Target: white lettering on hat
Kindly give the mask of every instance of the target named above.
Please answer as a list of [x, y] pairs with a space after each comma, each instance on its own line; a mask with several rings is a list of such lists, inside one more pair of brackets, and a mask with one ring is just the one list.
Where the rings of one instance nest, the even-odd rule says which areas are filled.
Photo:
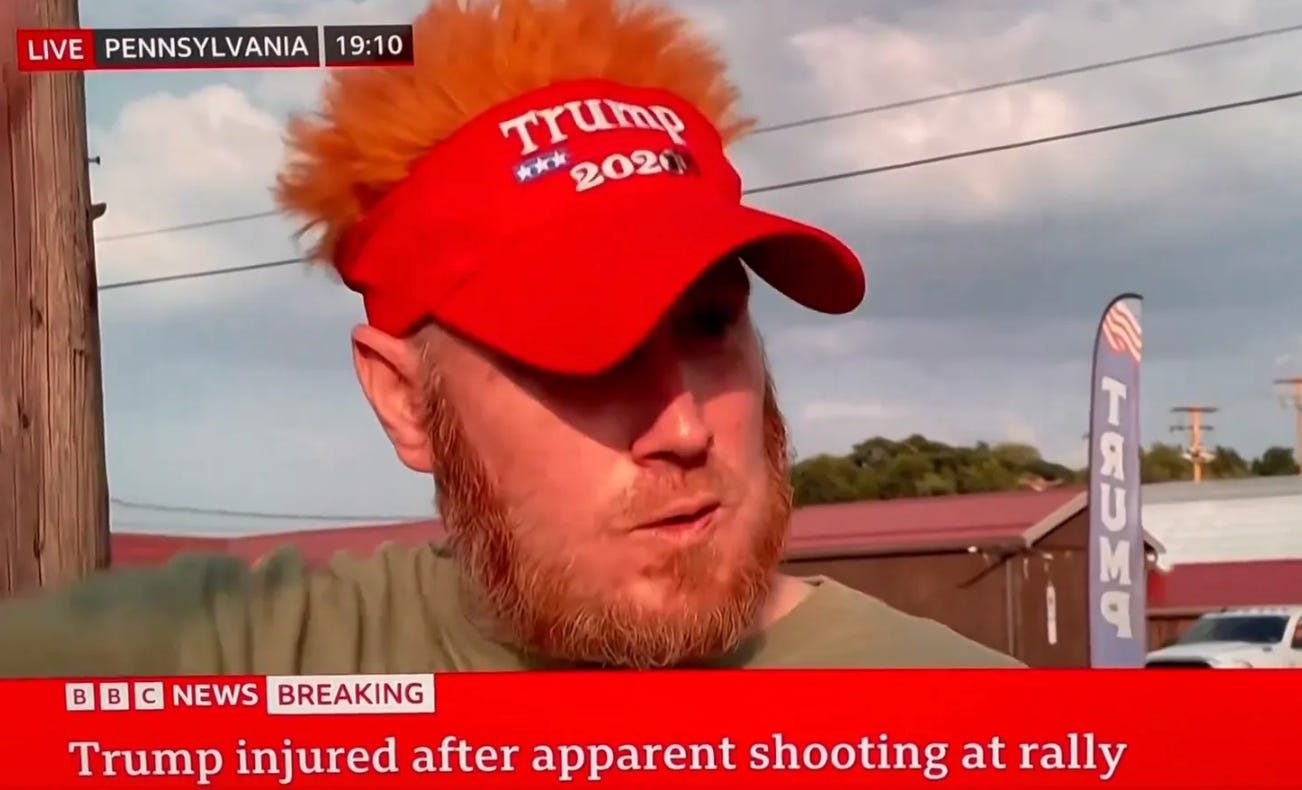
[[533, 135], [540, 123], [545, 125], [549, 146], [556, 146], [569, 139], [569, 135], [577, 132], [586, 134], [619, 129], [637, 128], [664, 131], [677, 145], [686, 145], [682, 134], [686, 127], [680, 116], [668, 107], [658, 106], [648, 107], [605, 99], [574, 100], [563, 105], [530, 111], [500, 123], [499, 128], [505, 138], [515, 138], [520, 147], [520, 156], [525, 157], [540, 150], [540, 145]]
[[664, 130], [677, 145], [685, 145], [685, 141], [680, 135], [686, 128], [682, 119], [671, 108], [660, 106], [654, 106], [650, 108]]
[[[603, 100], [591, 99], [583, 101], [571, 101], [564, 106], [568, 111], [575, 124], [581, 131], [589, 133], [612, 130], [617, 128], [603, 113]], [[585, 117], [581, 106], [586, 106], [587, 110], [591, 115], [590, 119]]]
[[500, 123], [499, 127], [504, 137], [509, 137], [513, 131], [518, 135], [522, 147], [521, 156], [525, 156], [534, 152], [539, 148], [530, 135], [527, 127], [537, 122], [538, 118], [535, 110]]
[[660, 129], [652, 112], [647, 108], [622, 102], [607, 100], [607, 105], [615, 116], [617, 124], [622, 128]]
[[564, 141], [567, 137], [558, 122], [559, 118], [565, 114], [566, 108], [562, 106], [541, 109], [537, 114], [545, 123], [551, 136], [552, 144], [554, 145]]

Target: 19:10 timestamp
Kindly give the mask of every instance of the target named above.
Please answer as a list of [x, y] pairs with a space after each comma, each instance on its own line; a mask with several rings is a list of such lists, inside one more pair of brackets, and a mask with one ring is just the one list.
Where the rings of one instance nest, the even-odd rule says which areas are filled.
[[411, 65], [413, 61], [412, 25], [356, 25], [352, 26], [328, 26], [324, 28], [325, 66], [356, 65], [379, 65], [392, 66]]

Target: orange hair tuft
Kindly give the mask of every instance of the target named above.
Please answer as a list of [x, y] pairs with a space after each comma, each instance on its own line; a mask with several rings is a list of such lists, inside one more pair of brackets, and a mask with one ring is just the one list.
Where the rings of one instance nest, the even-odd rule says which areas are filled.
[[688, 20], [662, 6], [613, 0], [436, 0], [414, 21], [414, 67], [347, 70], [332, 73], [324, 89], [322, 109], [316, 115], [292, 117], [288, 127], [289, 161], [277, 178], [276, 197], [281, 210], [306, 220], [302, 231], [320, 233], [310, 255], [315, 261], [332, 262], [340, 238], [380, 199], [407, 175], [419, 157], [470, 119], [500, 103], [557, 81], [598, 77], [634, 86], [663, 88], [692, 103], [715, 124], [727, 144], [748, 131], [752, 121], [737, 114], [738, 92], [726, 77], [724, 64], [714, 45], [691, 31]]

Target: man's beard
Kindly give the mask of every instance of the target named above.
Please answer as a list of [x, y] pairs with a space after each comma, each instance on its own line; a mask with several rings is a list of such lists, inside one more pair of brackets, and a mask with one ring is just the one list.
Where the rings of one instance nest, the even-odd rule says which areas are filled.
[[[666, 606], [641, 607], [621, 590], [601, 589], [572, 573], [560, 540], [549, 550], [545, 536], [535, 542], [522, 539], [526, 529], [502, 502], [483, 464], [468, 443], [454, 408], [441, 394], [436, 371], [432, 372], [426, 396], [439, 511], [466, 583], [468, 614], [494, 638], [546, 660], [631, 668], [649, 668], [700, 664], [733, 650], [746, 637], [768, 595], [773, 573], [780, 560], [791, 514], [787, 434], [770, 379], [766, 376], [763, 416], [767, 474], [758, 516], [750, 523], [725, 523], [722, 528], [747, 530], [740, 551], [730, 552], [714, 540], [672, 550], [658, 565], [645, 570], [671, 590]], [[743, 482], [713, 459], [703, 466], [639, 483], [622, 504], [621, 513], [633, 521], [670, 501], [692, 494], [736, 495]]]

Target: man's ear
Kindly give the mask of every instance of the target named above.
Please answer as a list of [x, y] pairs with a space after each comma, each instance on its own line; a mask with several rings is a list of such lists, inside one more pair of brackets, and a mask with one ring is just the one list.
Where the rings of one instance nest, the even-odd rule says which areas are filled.
[[402, 463], [416, 472], [432, 473], [432, 457], [430, 441], [424, 419], [424, 384], [419, 351], [409, 340], [391, 336], [367, 324], [355, 328], [352, 334], [354, 364], [361, 387]]

